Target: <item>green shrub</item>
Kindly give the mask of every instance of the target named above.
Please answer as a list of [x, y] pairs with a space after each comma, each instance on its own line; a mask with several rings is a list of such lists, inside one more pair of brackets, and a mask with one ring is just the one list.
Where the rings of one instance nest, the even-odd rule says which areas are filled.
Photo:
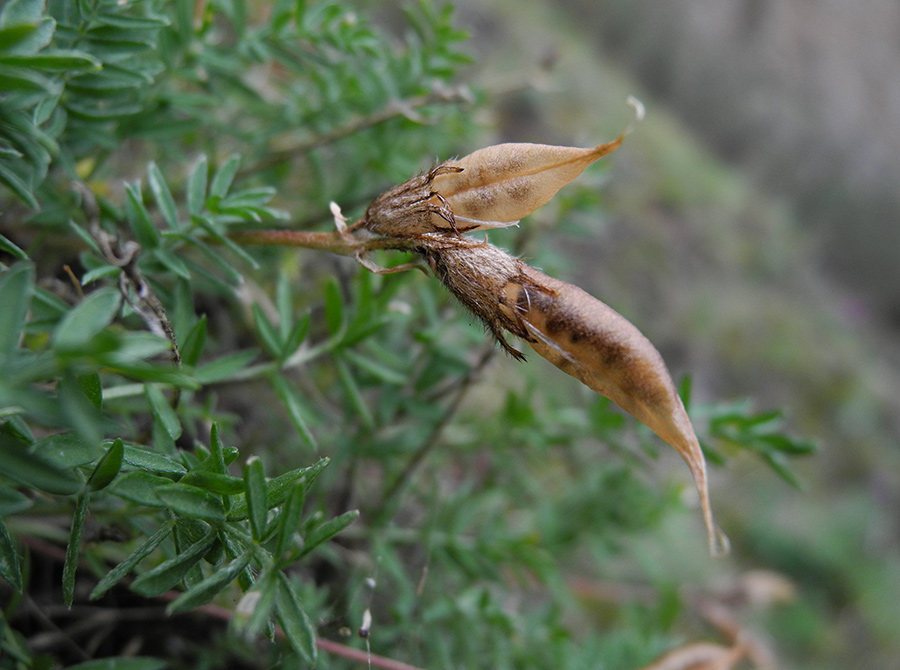
[[[514, 384], [485, 377], [494, 349], [431, 279], [412, 273], [377, 276], [324, 252], [241, 247], [228, 235], [237, 230], [329, 226], [328, 201], [358, 212], [380, 191], [456, 151], [471, 132], [476, 95], [457, 85], [457, 70], [467, 61], [449, 9], [415, 4], [393, 37], [341, 2], [223, 1], [9, 0], [0, 13], [0, 272], [0, 575], [8, 582], [1, 667], [42, 667], [106, 657], [115, 668], [188, 667], [220, 667], [231, 660], [257, 666], [315, 664], [341, 668], [346, 648], [332, 645], [372, 612], [371, 651], [429, 667], [637, 667], [672, 642], [670, 601], [626, 605], [596, 634], [569, 623], [582, 606], [567, 577], [580, 565], [613, 566], [629, 555], [629, 538], [650, 533], [680, 505], [674, 488], [648, 483], [646, 458], [656, 447], [604, 400], [562, 381], [563, 393], [548, 393], [538, 378], [552, 371], [505, 364]], [[810, 448], [780, 434], [777, 414], [754, 415], [748, 406], [710, 407], [709, 440], [755, 449], [788, 477], [783, 458]], [[29, 611], [56, 603], [75, 610], [54, 615], [63, 626], [82, 609], [121, 612], [122, 622], [78, 634], [46, 651], [29, 647], [41, 626]], [[129, 647], [128, 592], [162, 603], [169, 614], [203, 611], [205, 619], [154, 620], [152, 639]], [[228, 631], [215, 629], [216, 604], [230, 611]], [[260, 644], [277, 626], [289, 648]], [[255, 643], [266, 650], [261, 660], [247, 650]], [[56, 566], [52, 547], [67, 547]]]

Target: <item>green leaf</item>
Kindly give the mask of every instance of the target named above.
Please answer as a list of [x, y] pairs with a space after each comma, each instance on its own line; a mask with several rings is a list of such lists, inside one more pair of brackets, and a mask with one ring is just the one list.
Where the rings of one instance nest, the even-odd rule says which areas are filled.
[[193, 216], [191, 220], [199, 225], [217, 241], [226, 247], [254, 269], [259, 269], [259, 263], [245, 250], [228, 237], [224, 235], [218, 230], [213, 222], [204, 216]]
[[340, 382], [345, 391], [346, 397], [352, 407], [358, 415], [364, 426], [370, 429], [373, 429], [375, 423], [374, 418], [364, 400], [360, 389], [353, 374], [352, 374], [342, 356], [335, 354], [333, 358]]
[[27, 260], [28, 258], [26, 252], [19, 247], [5, 236], [0, 233], [0, 250], [22, 260]]
[[160, 234], [153, 222], [148, 211], [143, 203], [143, 197], [139, 181], [126, 185], [126, 216], [129, 224], [138, 242], [146, 249], [156, 249], [160, 244]]
[[14, 264], [0, 276], [0, 305], [3, 305], [3, 317], [0, 321], [0, 367], [8, 360], [17, 346], [23, 330], [31, 295], [33, 283], [33, 267], [30, 262], [21, 261]]
[[124, 462], [128, 464], [150, 472], [179, 475], [185, 474], [187, 470], [182, 464], [164, 455], [154, 451], [131, 445], [125, 445], [123, 456]]
[[217, 473], [204, 470], [193, 470], [183, 477], [178, 483], [193, 486], [216, 494], [229, 496], [232, 495], [237, 495], [245, 492], [245, 484], [243, 479], [224, 474]]
[[258, 334], [264, 346], [273, 357], [281, 359], [282, 355], [282, 344], [278, 332], [258, 304], [253, 304], [251, 309], [257, 334]]
[[43, 458], [28, 451], [29, 446], [14, 438], [4, 431], [0, 431], [0, 474], [24, 485], [49, 493], [63, 495], [71, 495], [81, 490], [83, 482], [73, 470], [60, 470]]
[[314, 629], [311, 622], [289, 580], [283, 573], [279, 573], [275, 602], [277, 617], [280, 625], [292, 648], [308, 663], [315, 663], [317, 654]]
[[187, 611], [208, 603], [218, 594], [236, 580], [249, 563], [251, 556], [250, 552], [245, 552], [223, 567], [217, 568], [215, 572], [190, 589], [175, 600], [165, 610], [170, 614]]
[[10, 487], [4, 486], [0, 486], [0, 518], [6, 516], [20, 513], [29, 509], [33, 506], [33, 502], [31, 498]]
[[[331, 461], [326, 457], [309, 467], [292, 470], [266, 482], [266, 494], [267, 504], [272, 508], [284, 503], [291, 491], [292, 486], [302, 478], [304, 487], [308, 488]], [[228, 514], [228, 520], [239, 520], [248, 518], [248, 509], [246, 500], [238, 500]]]
[[61, 377], [57, 385], [57, 395], [62, 413], [67, 423], [75, 432], [82, 442], [89, 446], [99, 445], [102, 438], [102, 426], [103, 418], [101, 413], [87, 396], [83, 387], [70, 371], [66, 371]]
[[305, 556], [318, 546], [330, 539], [340, 532], [358, 518], [359, 514], [359, 510], [351, 510], [314, 528], [304, 539], [304, 545], [300, 555]]
[[68, 670], [163, 670], [169, 667], [168, 661], [158, 658], [129, 656], [131, 657], [113, 657], [97, 659], [80, 663], [72, 666], [68, 666]]
[[4, 579], [18, 592], [22, 593], [22, 581], [20, 564], [16, 548], [1, 517], [0, 518], [0, 576]]
[[176, 440], [181, 436], [182, 428], [180, 421], [175, 411], [163, 393], [159, 386], [152, 384], [147, 384], [145, 387], [145, 394], [150, 404], [153, 416], [158, 420], [169, 436], [172, 440]]
[[25, 67], [45, 71], [73, 72], [80, 70], [100, 69], [103, 65], [100, 61], [86, 52], [75, 50], [55, 49], [33, 54], [20, 54], [0, 55], [0, 66], [5, 65], [9, 67]]
[[106, 488], [113, 480], [119, 472], [122, 466], [124, 450], [124, 442], [120, 439], [116, 439], [104, 455], [99, 461], [93, 471], [88, 480], [88, 485], [92, 491], [96, 491]]
[[202, 558], [216, 540], [216, 531], [210, 527], [202, 537], [179, 554], [140, 576], [132, 584], [132, 589], [142, 595], [149, 597], [157, 596], [173, 588]]
[[238, 170], [240, 163], [240, 157], [234, 154], [223, 164], [215, 174], [212, 180], [209, 191], [211, 196], [221, 198], [226, 195]]
[[227, 355], [196, 368], [193, 376], [200, 384], [209, 384], [232, 379], [258, 356], [258, 350], [250, 349]]
[[112, 494], [141, 505], [156, 507], [166, 506], [155, 493], [158, 488], [172, 484], [172, 480], [142, 471], [134, 471], [123, 474], [117, 478], [108, 489]]
[[94, 408], [99, 411], [103, 409], [102, 385], [99, 374], [100, 373], [94, 372], [77, 376], [77, 383], [79, 387]]
[[151, 251], [153, 257], [161, 263], [174, 274], [188, 281], [191, 281], [191, 275], [187, 266], [180, 257], [167, 249], [160, 247]]
[[9, 0], [0, 12], [0, 26], [4, 27], [19, 24], [32, 24], [38, 22], [42, 17], [44, 13], [45, 5], [46, 0]]
[[306, 415], [312, 415], [312, 410], [307, 408], [302, 398], [293, 385], [281, 374], [275, 373], [269, 376], [277, 395], [281, 400], [288, 412], [289, 417], [297, 430], [308, 446], [314, 450], [319, 450], [314, 436], [307, 425]]
[[145, 542], [105, 575], [93, 590], [89, 597], [92, 601], [99, 598], [135, 568], [141, 561], [152, 553], [171, 533], [175, 524], [174, 520], [170, 520], [165, 523], [149, 538]]
[[4, 164], [4, 161], [0, 160], [0, 181], [4, 184], [19, 198], [32, 209], [40, 209], [40, 205], [33, 195], [31, 186], [18, 174]]
[[164, 177], [155, 162], [150, 162], [148, 169], [148, 180], [150, 188], [158, 207], [170, 229], [175, 230], [179, 230], [181, 226], [178, 217], [177, 209], [173, 198]]
[[74, 599], [75, 579], [80, 549], [81, 537], [88, 506], [89, 495], [83, 491], [77, 498], [75, 511], [73, 515], [71, 530], [64, 563], [62, 581], [63, 601], [67, 608], [71, 608]]
[[339, 286], [335, 278], [330, 278], [325, 287], [325, 311], [326, 321], [330, 333], [334, 334], [339, 332], [344, 324], [344, 311], [343, 300]]
[[204, 313], [197, 322], [190, 330], [186, 336], [180, 349], [183, 364], [191, 367], [196, 366], [200, 358], [206, 338], [207, 330], [207, 317]]
[[91, 463], [103, 453], [99, 445], [99, 441], [95, 443], [87, 442], [76, 435], [69, 433], [57, 433], [39, 440], [29, 447], [30, 452], [61, 470], [67, 470]]
[[120, 301], [120, 296], [117, 290], [110, 288], [102, 288], [90, 294], [78, 305], [67, 313], [56, 327], [51, 337], [51, 344], [56, 351], [72, 351], [84, 346], [94, 337], [109, 325], [118, 312]]
[[221, 500], [218, 496], [197, 487], [183, 484], [172, 484], [165, 486], [155, 488], [155, 495], [168, 507], [174, 512], [186, 518], [219, 521], [225, 519], [225, 511]]
[[255, 583], [252, 589], [246, 592], [235, 608], [233, 622], [237, 630], [243, 632], [247, 639], [251, 640], [267, 626], [270, 614], [275, 605], [275, 596], [278, 586], [276, 580], [272, 578], [272, 572], [264, 572]]
[[187, 194], [188, 208], [189, 214], [194, 215], [199, 215], [203, 209], [205, 203], [208, 174], [208, 163], [206, 155], [202, 155], [198, 160], [188, 180]]
[[307, 487], [304, 482], [293, 482], [289, 494], [283, 506], [281, 514], [278, 520], [278, 526], [274, 556], [278, 560], [285, 560], [285, 555], [293, 546], [297, 548], [298, 544], [295, 540], [299, 526], [305, 501]]
[[246, 499], [253, 539], [260, 542], [265, 536], [267, 517], [269, 507], [266, 494], [265, 479], [262, 460], [254, 456], [249, 459], [244, 469], [243, 478], [246, 491]]
[[210, 432], [210, 455], [211, 471], [215, 473], [222, 474], [226, 474], [225, 448], [220, 435], [218, 424], [213, 421]]

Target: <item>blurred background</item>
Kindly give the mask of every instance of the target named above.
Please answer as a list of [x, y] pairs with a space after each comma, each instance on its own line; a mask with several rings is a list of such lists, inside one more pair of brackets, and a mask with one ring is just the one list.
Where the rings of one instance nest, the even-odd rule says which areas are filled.
[[[578, 283], [628, 316], [658, 345], [676, 377], [692, 374], [695, 404], [750, 397], [759, 410], [787, 407], [792, 431], [820, 442], [819, 453], [796, 464], [801, 486], [792, 489], [755, 461], [736, 459], [712, 471], [714, 505], [736, 548], [733, 558], [715, 567], [723, 574], [768, 569], [786, 576], [797, 590], [795, 599], [773, 615], [768, 624], [780, 654], [778, 667], [829, 668], [895, 668], [900, 649], [900, 357], [897, 344], [900, 307], [900, 4], [884, 0], [555, 0], [459, 1], [458, 23], [471, 33], [472, 78], [496, 95], [484, 124], [487, 142], [514, 141], [589, 145], [615, 137], [631, 120], [625, 97], [633, 93], [647, 105], [647, 118], [612, 158], [612, 169], [587, 173], [585, 188], [598, 193], [606, 216], [571, 220], [551, 205], [529, 218], [530, 225], [554, 230], [540, 237], [579, 263], [554, 265], [553, 250], [522, 247], [523, 255], [560, 277]], [[671, 550], [660, 557], [671, 570], [694, 571], [703, 548], [681, 546], [674, 530]]]

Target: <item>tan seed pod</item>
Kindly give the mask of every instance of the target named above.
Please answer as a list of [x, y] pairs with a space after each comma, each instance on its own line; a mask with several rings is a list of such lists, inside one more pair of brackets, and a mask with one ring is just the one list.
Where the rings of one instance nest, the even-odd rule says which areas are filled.
[[550, 200], [560, 188], [576, 178], [589, 164], [619, 148], [624, 135], [616, 140], [587, 149], [523, 143], [501, 144], [479, 150], [460, 159], [440, 164], [429, 172], [415, 177], [383, 193], [370, 205], [360, 225], [371, 232], [388, 237], [404, 238], [439, 231], [460, 233], [482, 229], [511, 226]]
[[580, 288], [548, 276], [492, 245], [467, 238], [428, 235], [421, 238], [419, 251], [426, 257], [439, 278], [485, 324], [507, 351], [520, 360], [524, 356], [505, 341], [502, 332], [507, 331], [525, 340], [539, 354], [595, 391], [609, 398], [650, 428], [682, 456], [691, 470], [698, 491], [711, 554], [718, 556], [727, 553], [727, 539], [715, 525], [709, 500], [705, 459], [689, 418], [661, 355], [646, 337], [624, 317]]
[[457, 220], [477, 224], [476, 228], [497, 227], [512, 225], [548, 202], [560, 189], [578, 176], [593, 162], [617, 149], [622, 143], [624, 135], [615, 140], [589, 148], [581, 148], [522, 143], [501, 144], [480, 149], [460, 159], [442, 163], [444, 171], [433, 178], [432, 187], [449, 206]]

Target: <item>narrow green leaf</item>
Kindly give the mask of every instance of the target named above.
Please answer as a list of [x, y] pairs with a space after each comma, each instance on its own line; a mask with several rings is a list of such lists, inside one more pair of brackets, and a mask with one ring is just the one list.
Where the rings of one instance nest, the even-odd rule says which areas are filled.
[[205, 343], [207, 331], [207, 317], [204, 313], [197, 322], [188, 332], [180, 349], [183, 364], [189, 366], [196, 366], [201, 356], [203, 347]]
[[258, 355], [258, 350], [250, 349], [227, 355], [196, 368], [193, 376], [196, 381], [202, 384], [210, 384], [231, 379], [250, 364]]
[[151, 406], [152, 414], [160, 423], [172, 440], [176, 440], [181, 436], [182, 430], [181, 424], [176, 412], [166, 398], [159, 386], [152, 384], [147, 384], [145, 387], [145, 394]]
[[158, 488], [172, 484], [172, 480], [142, 471], [134, 471], [123, 474], [117, 478], [108, 489], [113, 494], [140, 505], [155, 507], [164, 507], [165, 503], [155, 494]]
[[208, 174], [208, 163], [206, 155], [202, 155], [198, 160], [188, 180], [187, 194], [188, 210], [190, 215], [199, 215], [203, 209], [205, 203]]
[[22, 260], [27, 260], [28, 258], [26, 252], [19, 247], [5, 236], [0, 233], [0, 250]]
[[237, 604], [234, 613], [233, 623], [236, 629], [244, 634], [247, 639], [251, 640], [268, 625], [270, 615], [275, 605], [275, 595], [278, 587], [276, 580], [272, 578], [272, 572], [263, 572], [254, 585], [252, 589], [247, 591]]
[[353, 375], [342, 356], [335, 354], [333, 359], [341, 384], [344, 389], [347, 399], [349, 403], [359, 416], [364, 426], [370, 429], [374, 428], [374, 417], [363, 399], [361, 391]]
[[335, 279], [331, 278], [327, 283], [325, 287], [325, 311], [326, 321], [330, 333], [334, 334], [340, 331], [344, 324], [344, 311], [343, 298], [341, 294], [340, 287]]
[[123, 460], [128, 464], [146, 471], [165, 474], [183, 475], [187, 472], [186, 468], [180, 463], [160, 453], [144, 448], [131, 445], [125, 445], [123, 456]]
[[85, 345], [95, 336], [106, 328], [117, 314], [120, 303], [120, 296], [117, 290], [110, 288], [102, 288], [90, 294], [78, 305], [69, 311], [56, 327], [51, 337], [51, 343], [55, 350], [60, 351], [76, 350]]
[[33, 500], [29, 497], [9, 486], [0, 486], [0, 518], [10, 515], [16, 514], [30, 509], [33, 505]]
[[213, 574], [206, 578], [173, 601], [166, 609], [167, 613], [171, 614], [190, 610], [210, 602], [215, 596], [226, 588], [237, 579], [249, 563], [252, 555], [248, 552], [244, 552], [225, 566], [217, 569]]
[[60, 470], [46, 460], [35, 454], [29, 453], [26, 445], [4, 432], [0, 432], [0, 474], [22, 484], [49, 493], [63, 495], [71, 495], [81, 490], [83, 483], [76, 473], [71, 470]]
[[15, 546], [1, 517], [0, 518], [0, 576], [4, 579], [18, 592], [22, 593], [22, 581], [20, 564], [18, 554]]
[[116, 439], [104, 455], [99, 461], [88, 479], [88, 486], [93, 491], [104, 489], [110, 484], [119, 472], [122, 466], [124, 450], [124, 442], [120, 439]]
[[179, 484], [190, 485], [216, 494], [229, 496], [234, 495], [238, 495], [245, 492], [245, 483], [243, 479], [224, 474], [217, 473], [204, 470], [193, 470], [179, 480]]
[[226, 470], [225, 456], [224, 452], [225, 448], [220, 435], [219, 427], [217, 422], [213, 422], [210, 431], [210, 462], [213, 464], [212, 471], [219, 474], [225, 474]]
[[3, 317], [0, 321], [0, 367], [7, 361], [18, 344], [24, 326], [31, 295], [33, 282], [33, 267], [30, 262], [21, 261], [14, 264], [0, 276], [0, 305], [3, 305]]
[[31, 208], [35, 210], [40, 209], [40, 205], [32, 193], [32, 187], [18, 174], [6, 165], [4, 161], [0, 161], [0, 183], [4, 184], [20, 199]]
[[384, 384], [401, 385], [405, 384], [408, 380], [408, 375], [373, 360], [371, 356], [362, 355], [348, 349], [342, 352], [341, 356], [352, 362], [356, 366], [360, 369], [368, 373]]
[[102, 386], [99, 373], [93, 372], [77, 376], [77, 382], [79, 387], [95, 409], [99, 411], [102, 410], [103, 405]]
[[291, 332], [291, 325], [293, 321], [293, 299], [290, 281], [285, 273], [280, 273], [276, 288], [276, 296], [275, 300], [279, 321], [279, 338], [282, 342], [286, 342]]
[[288, 412], [289, 417], [297, 430], [308, 446], [317, 451], [318, 447], [314, 436], [307, 425], [306, 415], [312, 415], [312, 411], [306, 407], [301, 396], [290, 382], [280, 374], [275, 373], [269, 376], [277, 395], [281, 400]]
[[259, 269], [259, 264], [256, 259], [240, 246], [228, 237], [224, 235], [218, 230], [213, 222], [206, 217], [202, 216], [193, 216], [192, 221], [198, 224], [218, 242], [226, 247], [254, 269]]
[[306, 536], [301, 556], [305, 556], [318, 546], [330, 539], [340, 532], [358, 518], [359, 514], [359, 510], [351, 510], [316, 527]]
[[246, 490], [246, 499], [253, 538], [258, 542], [265, 536], [267, 517], [269, 507], [266, 494], [265, 478], [263, 464], [259, 458], [254, 456], [249, 459], [244, 469], [243, 478]]
[[187, 266], [179, 256], [162, 247], [159, 247], [151, 251], [153, 257], [161, 263], [174, 274], [188, 281], [191, 281], [191, 275]]
[[149, 597], [157, 596], [173, 588], [202, 558], [216, 540], [216, 531], [210, 527], [205, 534], [196, 542], [179, 554], [140, 576], [132, 584], [132, 589], [142, 595]]
[[313, 626], [289, 580], [283, 573], [279, 573], [275, 602], [277, 617], [280, 625], [292, 648], [308, 663], [312, 664], [316, 662], [317, 651]]
[[[290, 494], [292, 486], [301, 479], [304, 487], [308, 488], [331, 461], [326, 457], [309, 467], [292, 470], [266, 482], [266, 498], [270, 508], [282, 505]], [[228, 515], [228, 520], [240, 520], [248, 518], [248, 509], [246, 500], [239, 500], [230, 511]]]
[[26, 67], [41, 71], [51, 71], [74, 72], [81, 70], [98, 69], [103, 66], [101, 62], [86, 52], [75, 50], [56, 49], [33, 54], [18, 54], [0, 55], [0, 65], [5, 65], [11, 67]]
[[197, 487], [183, 484], [177, 483], [155, 488], [155, 495], [168, 507], [174, 512], [187, 518], [214, 521], [224, 520], [225, 516], [224, 508], [220, 497]]
[[179, 221], [177, 209], [173, 198], [164, 177], [155, 162], [150, 162], [148, 169], [148, 180], [150, 188], [161, 214], [171, 230], [179, 230], [181, 226]]
[[89, 495], [83, 491], [77, 498], [63, 570], [62, 582], [63, 596], [63, 601], [67, 608], [71, 608], [74, 599], [75, 579], [80, 549], [81, 537], [88, 506]]
[[223, 164], [215, 174], [212, 180], [209, 191], [211, 196], [221, 198], [226, 195], [238, 170], [240, 163], [240, 157], [234, 154]]
[[253, 304], [251, 309], [257, 334], [258, 334], [264, 346], [273, 357], [281, 359], [282, 355], [282, 345], [278, 332], [258, 304]]
[[169, 520], [139, 547], [105, 575], [93, 590], [89, 597], [92, 601], [99, 598], [135, 568], [141, 561], [152, 553], [171, 533], [174, 526], [174, 520]]
[[67, 371], [60, 379], [57, 385], [57, 395], [62, 413], [67, 423], [74, 431], [81, 441], [90, 446], [99, 445], [103, 435], [102, 428], [103, 416], [86, 394], [82, 386], [72, 373]]
[[304, 482], [294, 482], [291, 487], [287, 498], [283, 506], [281, 514], [278, 520], [278, 528], [274, 555], [276, 560], [284, 560], [285, 555], [291, 548], [299, 546], [296, 540], [306, 496], [307, 487]]
[[283, 350], [284, 352], [283, 358], [288, 359], [297, 351], [302, 343], [306, 338], [309, 331], [311, 320], [310, 314], [308, 313], [294, 324], [289, 333], [284, 340]]
[[160, 245], [160, 234], [153, 222], [148, 211], [143, 203], [143, 198], [139, 181], [126, 186], [126, 217], [138, 242], [146, 249], [154, 249]]

